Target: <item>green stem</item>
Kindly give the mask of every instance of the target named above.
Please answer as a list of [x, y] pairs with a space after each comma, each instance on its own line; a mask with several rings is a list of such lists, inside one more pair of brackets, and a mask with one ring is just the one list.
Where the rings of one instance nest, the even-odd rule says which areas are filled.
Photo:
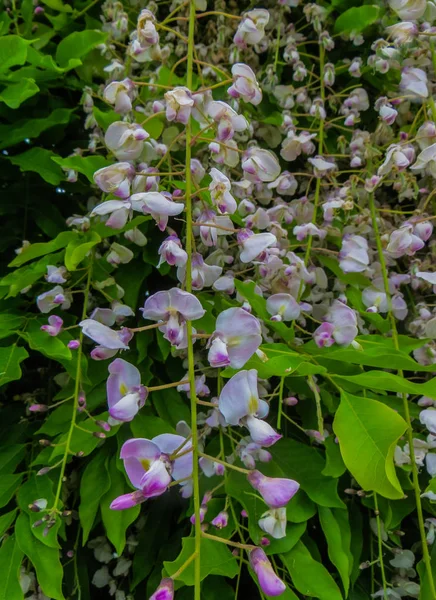
[[[427, 544], [421, 498], [421, 493], [415, 456], [415, 452], [413, 442], [413, 431], [411, 421], [408, 399], [406, 394], [402, 394], [404, 414], [407, 425], [407, 437], [409, 446], [412, 474], [412, 478], [416, 504], [419, 528], [422, 546], [422, 551], [432, 598], [436, 598], [436, 590], [431, 565], [431, 560]], [[374, 195], [372, 192], [369, 196], [369, 205], [378, 254], [388, 306], [388, 314], [391, 322], [392, 336], [395, 349], [399, 351], [400, 347], [395, 318], [392, 311], [392, 301], [389, 289], [389, 282], [387, 269], [377, 219], [377, 212], [374, 199]], [[403, 377], [403, 371], [398, 369], [398, 376]]]
[[[193, 341], [192, 322], [187, 320], [188, 375], [190, 387], [191, 421], [192, 447], [193, 451], [193, 493], [195, 521], [194, 526], [195, 547], [194, 580], [194, 600], [201, 600], [201, 534], [199, 475], [199, 456], [197, 422], [197, 401], [195, 381], [195, 371]], [[192, 205], [191, 150], [192, 130], [190, 118], [185, 129], [186, 137], [185, 168], [186, 188], [186, 202], [185, 206], [186, 218], [186, 251], [188, 255], [186, 273], [186, 291], [192, 292], [192, 255], [193, 247], [192, 218]], [[188, 89], [192, 90], [192, 83], [194, 52], [194, 43], [196, 8], [194, 0], [189, 1], [189, 19], [186, 84]]]
[[[77, 351], [77, 363], [75, 379], [74, 398], [70, 427], [67, 435], [65, 451], [61, 464], [61, 468], [55, 498], [51, 512], [57, 512], [63, 484], [67, 462], [70, 455], [71, 454], [70, 449], [72, 437], [76, 426], [76, 420], [78, 409], [78, 401], [80, 392], [81, 374], [81, 364], [83, 341], [83, 333], [81, 329], [79, 336], [79, 347]], [[86, 319], [90, 286], [91, 286], [92, 270], [92, 257], [91, 255], [87, 281], [85, 289], [82, 313], [82, 320]]]
[[285, 377], [281, 377], [279, 389], [279, 397], [278, 408], [277, 425], [277, 429], [280, 430], [281, 428], [282, 409], [283, 405], [283, 401], [284, 381]]
[[378, 543], [379, 564], [381, 572], [384, 600], [387, 600], [387, 585], [384, 566], [383, 555], [383, 550], [381, 526], [380, 514], [379, 514], [377, 494], [374, 491], [374, 498], [376, 521], [377, 525]]
[[324, 427], [320, 395], [318, 391], [317, 385], [313, 377], [314, 376], [309, 376], [309, 386], [314, 394], [316, 403], [317, 423], [319, 432], [321, 436], [324, 436]]

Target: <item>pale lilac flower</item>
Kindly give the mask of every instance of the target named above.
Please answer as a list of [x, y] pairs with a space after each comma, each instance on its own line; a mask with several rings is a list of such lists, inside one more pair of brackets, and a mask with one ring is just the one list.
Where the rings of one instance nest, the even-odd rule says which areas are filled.
[[135, 84], [129, 79], [127, 78], [122, 81], [113, 81], [104, 89], [103, 95], [104, 99], [110, 104], [114, 106], [115, 113], [124, 114], [132, 110], [132, 100], [135, 94]]
[[421, 423], [427, 428], [429, 432], [436, 435], [436, 410], [432, 408], [428, 408], [420, 412], [419, 418]]
[[341, 250], [339, 254], [339, 266], [344, 273], [361, 272], [365, 271], [368, 267], [369, 263], [368, 248], [368, 243], [366, 239], [359, 235], [345, 235], [343, 238]]
[[[129, 331], [122, 329], [118, 331], [113, 330], [109, 327], [93, 319], [88, 318], [80, 322], [79, 325], [82, 329], [83, 334], [90, 338], [99, 345], [110, 350], [128, 349], [128, 339], [126, 342], [125, 333]], [[132, 335], [130, 334], [130, 340]]]
[[422, 17], [426, 9], [426, 0], [389, 0], [389, 5], [392, 10], [398, 15], [400, 19], [410, 20], [414, 21]]
[[158, 253], [160, 257], [158, 268], [165, 262], [172, 266], [180, 267], [185, 265], [188, 257], [186, 252], [183, 248], [179, 238], [175, 233], [166, 238], [159, 248]]
[[202, 164], [198, 159], [194, 158], [192, 158], [190, 164], [190, 171], [193, 179], [195, 183], [200, 184], [206, 173], [206, 172]]
[[405, 146], [398, 144], [393, 144], [388, 147], [386, 153], [385, 160], [379, 168], [377, 172], [380, 177], [389, 174], [395, 167], [398, 171], [402, 171], [408, 167], [414, 160], [414, 148], [410, 145]]
[[398, 111], [392, 107], [388, 105], [385, 105], [380, 108], [379, 112], [380, 116], [388, 125], [392, 125], [395, 121], [398, 115]]
[[307, 154], [312, 154], [315, 150], [315, 146], [311, 139], [316, 138], [316, 134], [311, 134], [304, 131], [297, 135], [293, 130], [290, 130], [282, 143], [282, 147], [280, 154], [284, 160], [292, 162], [302, 153]]
[[433, 285], [433, 290], [436, 294], [436, 272], [426, 272], [418, 271], [415, 276]]
[[280, 478], [272, 478], [265, 476], [257, 470], [253, 470], [247, 475], [247, 479], [254, 489], [260, 492], [266, 504], [271, 508], [275, 509], [285, 507], [291, 499], [297, 492], [300, 486], [296, 481], [290, 479]]
[[235, 98], [241, 98], [246, 102], [248, 102], [254, 105], [258, 105], [262, 99], [262, 92], [260, 88], [255, 75], [251, 68], [247, 65], [242, 63], [237, 63], [232, 66], [233, 85], [228, 90], [229, 95]]
[[416, 140], [421, 150], [423, 150], [436, 142], [436, 126], [434, 122], [430, 121], [425, 121], [418, 130]]
[[236, 167], [239, 162], [239, 154], [237, 150], [237, 143], [233, 140], [228, 140], [225, 144], [221, 144], [218, 142], [211, 142], [209, 145], [209, 150], [211, 154], [212, 159], [218, 164], [224, 164], [230, 167]]
[[227, 176], [226, 176], [215, 168], [210, 169], [210, 176], [212, 177], [212, 181], [209, 185], [209, 189], [211, 196], [211, 200], [221, 213], [225, 213], [232, 214], [236, 211], [237, 205], [236, 201], [230, 191], [231, 189], [231, 183]]
[[124, 161], [135, 160], [140, 156], [144, 148], [144, 141], [150, 136], [147, 132], [137, 124], [120, 121], [111, 124], [108, 128], [105, 135], [105, 143], [108, 148], [115, 156], [119, 160]]
[[428, 241], [431, 236], [433, 232], [433, 224], [429, 221], [424, 221], [414, 224], [413, 233], [420, 238], [424, 242]]
[[314, 158], [309, 158], [308, 161], [313, 166], [314, 170], [314, 175], [317, 177], [322, 177], [326, 174], [337, 169], [335, 162], [332, 160], [327, 160], [321, 156], [317, 156]]
[[55, 315], [51, 315], [48, 319], [48, 325], [44, 325], [40, 327], [41, 331], [45, 331], [51, 336], [56, 336], [60, 333], [63, 323], [63, 321], [61, 317]]
[[90, 217], [110, 215], [106, 221], [105, 225], [114, 229], [120, 229], [124, 227], [131, 216], [133, 211], [131, 202], [124, 200], [110, 200], [97, 205], [90, 214]]
[[186, 125], [190, 117], [192, 108], [194, 105], [194, 101], [191, 93], [187, 87], [177, 87], [172, 90], [166, 92], [164, 96], [166, 101], [166, 117], [168, 121], [179, 122]]
[[152, 595], [149, 600], [174, 600], [174, 584], [172, 578], [164, 578], [160, 583], [157, 589]]
[[419, 237], [413, 233], [413, 226], [409, 224], [406, 224], [398, 230], [394, 230], [390, 235], [389, 242], [386, 249], [389, 254], [394, 258], [399, 258], [406, 254], [410, 256], [414, 255], [419, 250], [425, 246], [425, 242]]
[[124, 199], [130, 197], [130, 185], [135, 175], [135, 168], [129, 162], [118, 162], [113, 165], [100, 169], [94, 173], [94, 180], [101, 190], [107, 193], [110, 193], [120, 198]]
[[218, 125], [217, 136], [217, 140], [221, 142], [226, 142], [232, 139], [235, 132], [241, 132], [248, 128], [248, 123], [244, 116], [236, 113], [229, 105], [222, 101], [211, 101], [207, 106], [208, 114]]
[[64, 266], [57, 267], [52, 265], [47, 265], [47, 273], [45, 276], [47, 282], [61, 284], [66, 282], [65, 276], [68, 272]]
[[60, 306], [64, 310], [68, 310], [71, 305], [71, 297], [69, 294], [65, 294], [63, 288], [59, 285], [52, 289], [39, 295], [36, 300], [37, 305], [39, 309], [42, 313], [47, 313]]
[[276, 180], [280, 173], [281, 169], [276, 156], [273, 152], [256, 147], [251, 147], [244, 153], [241, 166], [244, 172], [244, 176], [250, 181], [257, 182], [270, 182]]
[[261, 589], [264, 594], [271, 597], [279, 596], [286, 590], [286, 586], [282, 580], [276, 575], [270, 562], [264, 551], [260, 548], [256, 548], [250, 552], [249, 558], [251, 567], [256, 575]]
[[269, 21], [269, 12], [264, 9], [254, 9], [244, 14], [242, 19], [239, 24], [238, 28], [233, 40], [236, 45], [242, 49], [247, 48], [248, 45], [254, 45], [259, 43], [263, 38], [265, 34], [265, 28]]
[[211, 522], [211, 524], [215, 527], [219, 529], [225, 528], [227, 526], [229, 517], [227, 511], [221, 511]]
[[[124, 232], [124, 238], [138, 246], [143, 247], [147, 245], [148, 241], [147, 237], [136, 227]], [[107, 226], [107, 221], [106, 224]]]
[[[195, 376], [195, 392], [197, 397], [206, 397], [210, 395], [210, 390], [206, 383], [206, 375]], [[185, 391], [189, 399], [191, 396], [190, 390], [191, 390], [190, 382], [186, 382], [177, 386], [177, 391]], [[189, 373], [186, 373], [184, 379], [189, 379]]]
[[241, 308], [230, 308], [220, 313], [218, 317], [215, 331], [208, 343], [209, 350], [208, 359], [211, 366], [216, 367], [230, 366], [236, 369], [241, 368], [257, 350], [262, 341], [260, 325], [258, 319]]
[[[194, 253], [192, 257], [192, 288], [199, 291], [206, 287], [211, 287], [215, 281], [219, 278], [222, 272], [222, 267], [205, 263], [203, 257], [198, 253]], [[186, 265], [178, 267], [177, 272], [177, 277], [180, 282], [184, 283], [186, 276]]]
[[132, 195], [130, 199], [135, 210], [141, 210], [145, 214], [150, 214], [157, 224], [160, 230], [164, 231], [167, 225], [169, 216], [175, 216], [184, 211], [184, 204], [175, 202], [173, 202], [170, 195], [168, 194], [169, 197], [159, 192], [146, 192]]
[[286, 524], [287, 526], [286, 507], [275, 509], [271, 509], [265, 512], [259, 520], [258, 524], [261, 529], [275, 539], [283, 539], [286, 535]]
[[297, 319], [300, 315], [301, 309], [298, 303], [292, 295], [285, 293], [272, 294], [267, 300], [266, 307], [269, 314], [272, 315], [272, 320], [277, 321], [291, 321]]
[[137, 368], [133, 365], [121, 359], [117, 358], [109, 365], [108, 369], [110, 374], [107, 380], [107, 397], [110, 416], [114, 419], [121, 422], [130, 422], [138, 412], [140, 408], [144, 406], [147, 395], [147, 389], [141, 385], [141, 377]]
[[205, 313], [199, 301], [194, 295], [176, 288], [172, 288], [171, 290], [158, 292], [148, 298], [145, 303], [143, 310], [143, 318], [153, 320], [159, 322], [164, 322], [159, 330], [163, 332], [165, 338], [173, 345], [177, 347], [185, 342], [186, 324], [187, 320], [195, 320], [201, 318]]
[[277, 239], [275, 235], [271, 233], [265, 233], [253, 234], [245, 229], [245, 236], [243, 231], [238, 234], [238, 240], [242, 246], [242, 250], [240, 254], [240, 260], [244, 263], [249, 263], [256, 259], [260, 260], [262, 255], [267, 248], [277, 243]]
[[[411, 95], [420, 98], [427, 98], [429, 94], [427, 76], [425, 71], [419, 68], [405, 66], [402, 71], [399, 89], [407, 95]], [[419, 0], [417, 1], [425, 4], [425, 0]]]
[[161, 434], [151, 440], [139, 438], [131, 439], [125, 442], [121, 448], [120, 457], [124, 462], [124, 466], [131, 483], [138, 491], [120, 496], [113, 501], [110, 507], [115, 510], [120, 510], [134, 506], [150, 498], [162, 495], [167, 490], [172, 479], [177, 480], [186, 478], [192, 474], [192, 453], [188, 453], [179, 458], [171, 458], [171, 454], [178, 448], [180, 453], [192, 447], [191, 443], [181, 436], [173, 434]]
[[233, 275], [229, 272], [223, 276], [218, 278], [213, 284], [212, 288], [216, 291], [223, 292], [232, 295], [235, 290], [235, 279]]
[[280, 195], [290, 196], [294, 195], [298, 188], [298, 183], [294, 176], [288, 171], [284, 171], [275, 181], [268, 183], [268, 189], [275, 189]]
[[296, 237], [298, 241], [302, 241], [309, 236], [315, 236], [322, 240], [326, 237], [328, 231], [318, 228], [314, 223], [306, 223], [308, 224], [294, 226], [293, 233]]
[[423, 150], [418, 156], [414, 165], [412, 165], [411, 170], [414, 171], [425, 170], [425, 173], [429, 174], [434, 178], [436, 178], [436, 142]]
[[252, 441], [251, 437], [241, 439], [236, 449], [236, 453], [244, 464], [249, 469], [255, 469], [257, 460], [264, 463], [268, 463], [272, 458], [270, 452], [262, 448], [260, 444], [257, 444]]
[[357, 324], [357, 320], [355, 312], [339, 300], [335, 300], [324, 318], [324, 323], [316, 329], [313, 335], [315, 342], [318, 347], [328, 347], [336, 343], [343, 346], [351, 345], [358, 333]]

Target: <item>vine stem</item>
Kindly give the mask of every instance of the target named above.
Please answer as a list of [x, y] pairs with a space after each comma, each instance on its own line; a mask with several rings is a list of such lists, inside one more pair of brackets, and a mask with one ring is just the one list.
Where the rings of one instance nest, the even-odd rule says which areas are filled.
[[[201, 528], [200, 505], [199, 474], [199, 455], [197, 421], [197, 398], [196, 393], [192, 322], [188, 320], [186, 324], [187, 332], [188, 374], [190, 389], [191, 421], [191, 429], [193, 456], [193, 495], [195, 520], [194, 525], [194, 536], [195, 540], [194, 547], [195, 560], [194, 565], [194, 600], [201, 600]], [[188, 255], [186, 273], [186, 291], [192, 293], [192, 258], [193, 244], [192, 221], [192, 199], [191, 150], [192, 132], [191, 119], [189, 119], [186, 128], [185, 176], [186, 182], [186, 201], [185, 205], [186, 219], [186, 251]], [[186, 83], [187, 89], [192, 90], [192, 80], [194, 57], [194, 44], [196, 9], [194, 0], [189, 0], [189, 18]]]
[[[431, 560], [427, 544], [421, 498], [421, 493], [415, 456], [415, 452], [413, 442], [413, 431], [411, 421], [408, 399], [406, 394], [402, 394], [404, 414], [407, 425], [407, 436], [411, 461], [412, 477], [414, 491], [417, 510], [418, 521], [422, 547], [423, 559], [425, 564], [431, 596], [436, 599], [436, 590], [431, 565]], [[388, 307], [388, 312], [391, 323], [392, 337], [395, 349], [399, 351], [400, 347], [395, 318], [392, 311], [392, 301], [389, 289], [389, 282], [387, 269], [377, 219], [377, 210], [375, 205], [374, 194], [370, 192], [369, 197], [369, 206], [371, 214], [372, 224], [376, 240], [378, 255]], [[398, 375], [403, 377], [403, 371], [398, 369]]]
[[381, 525], [380, 514], [379, 512], [377, 495], [374, 491], [374, 500], [375, 510], [377, 529], [378, 545], [379, 563], [382, 579], [383, 594], [384, 600], [387, 600], [387, 583], [385, 573], [383, 557], [383, 549], [382, 538]]
[[[81, 374], [81, 364], [83, 341], [83, 332], [81, 328], [79, 336], [79, 347], [77, 351], [77, 365], [76, 370], [73, 407], [69, 431], [68, 431], [65, 450], [63, 458], [61, 462], [61, 469], [58, 482], [56, 494], [52, 510], [49, 512], [57, 512], [68, 458], [70, 455], [70, 447], [73, 434], [76, 424], [76, 418], [78, 410], [78, 401], [80, 392]], [[81, 320], [85, 320], [87, 315], [88, 301], [92, 275], [92, 265], [93, 255], [91, 255], [90, 262], [84, 296]]]

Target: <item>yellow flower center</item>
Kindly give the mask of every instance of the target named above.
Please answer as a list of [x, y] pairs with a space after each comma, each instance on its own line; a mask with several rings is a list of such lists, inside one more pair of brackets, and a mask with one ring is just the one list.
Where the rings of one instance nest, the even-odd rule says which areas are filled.
[[128, 388], [126, 384], [125, 383], [121, 383], [119, 389], [121, 395], [124, 396], [128, 394]]
[[145, 471], [148, 471], [151, 465], [151, 463], [149, 459], [140, 459], [140, 462], [143, 467]]

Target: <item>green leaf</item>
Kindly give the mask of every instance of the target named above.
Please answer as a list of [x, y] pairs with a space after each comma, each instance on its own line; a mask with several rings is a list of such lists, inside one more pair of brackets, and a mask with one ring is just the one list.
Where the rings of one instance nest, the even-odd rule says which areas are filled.
[[[10, 527], [14, 521], [16, 517], [18, 509], [15, 509], [1, 516], [0, 517], [0, 538], [3, 538], [4, 535]], [[1, 578], [0, 580], [0, 589], [1, 587]], [[1, 599], [1, 594], [0, 597]]]
[[101, 155], [84, 157], [80, 156], [72, 156], [64, 158], [53, 155], [52, 160], [57, 164], [65, 169], [70, 169], [75, 170], [85, 175], [90, 182], [94, 183], [93, 176], [98, 169], [109, 166], [114, 163], [109, 161]]
[[8, 69], [13, 66], [22, 65], [26, 62], [27, 50], [30, 41], [24, 39], [17, 35], [9, 35], [0, 38], [0, 72], [6, 71]]
[[65, 66], [71, 58], [81, 58], [86, 55], [97, 46], [104, 43], [107, 37], [107, 34], [103, 32], [95, 30], [86, 30], [82, 31], [77, 31], [72, 33], [66, 37], [58, 44], [56, 52], [56, 60], [61, 66]]
[[80, 484], [80, 494], [79, 517], [83, 532], [83, 537], [82, 546], [86, 544], [97, 514], [101, 498], [106, 494], [110, 488], [111, 482], [107, 466], [108, 460], [105, 452], [100, 451], [95, 453], [83, 472]]
[[165, 390], [160, 390], [153, 392], [152, 397], [153, 404], [160, 417], [174, 428], [180, 420], [190, 422], [190, 412], [187, 404], [183, 400], [181, 395], [175, 388], [169, 388]]
[[23, 600], [24, 596], [20, 583], [20, 569], [23, 557], [23, 553], [18, 546], [15, 540], [15, 536], [9, 536], [3, 543], [0, 549], [0, 573], [2, 573], [2, 577], [0, 577], [0, 600]]
[[41, 0], [43, 4], [51, 8], [60, 12], [72, 13], [72, 7], [68, 4], [64, 3], [63, 0]]
[[316, 504], [332, 508], [344, 508], [344, 505], [337, 492], [337, 480], [325, 476], [321, 473], [325, 467], [325, 461], [319, 452], [314, 448], [291, 439], [281, 439], [271, 450], [273, 457], [283, 473], [285, 477], [294, 479], [299, 482], [301, 487]]
[[161, 418], [151, 414], [146, 414], [143, 408], [130, 423], [130, 428], [134, 437], [150, 439], [163, 433], [176, 433], [175, 428], [171, 427], [168, 422]]
[[13, 109], [17, 108], [26, 100], [39, 92], [39, 88], [33, 79], [23, 78], [21, 83], [9, 84], [0, 94], [0, 101], [4, 102], [9, 107]]
[[165, 126], [164, 120], [161, 115], [158, 117], [151, 119], [142, 125], [143, 129], [149, 133], [150, 137], [155, 140], [159, 138], [163, 131]]
[[403, 497], [403, 492], [397, 477], [393, 460], [395, 447], [399, 438], [403, 435], [407, 428], [407, 424], [401, 416], [382, 403], [367, 398], [357, 397], [342, 391], [341, 396], [341, 402], [334, 419], [333, 426], [334, 431], [339, 440], [341, 452], [345, 465], [359, 484], [364, 490], [373, 490], [386, 498], [399, 499]]
[[[28, 265], [14, 270], [0, 280], [0, 287], [5, 287], [9, 288], [6, 298], [18, 296], [24, 288], [32, 285], [47, 273], [47, 266], [57, 264], [63, 257], [62, 253], [56, 253], [45, 257]], [[16, 317], [9, 316], [6, 323], [1, 325], [1, 328], [15, 329], [19, 327]]]
[[45, 117], [37, 119], [24, 119], [19, 121], [12, 125], [0, 125], [0, 150], [6, 148], [10, 147], [27, 139], [37, 138], [41, 133], [55, 126], [68, 124], [74, 109], [57, 108], [51, 114]]
[[415, 383], [396, 375], [382, 371], [369, 371], [358, 375], [346, 376], [332, 375], [335, 380], [347, 381], [354, 384], [359, 387], [363, 387], [373, 390], [379, 390], [390, 391], [408, 394], [424, 395], [436, 399], [436, 377], [424, 383]]
[[11, 163], [19, 167], [22, 172], [30, 171], [38, 173], [44, 180], [53, 185], [57, 185], [63, 180], [64, 176], [61, 169], [53, 163], [52, 159], [55, 155], [51, 151], [41, 148], [35, 147], [23, 153], [10, 158]]
[[112, 501], [117, 497], [129, 491], [126, 487], [125, 479], [116, 466], [116, 460], [114, 457], [109, 464], [110, 487], [106, 493], [101, 499], [100, 505], [102, 518], [108, 539], [114, 546], [118, 555], [121, 555], [124, 549], [126, 541], [126, 531], [130, 524], [136, 520], [140, 511], [140, 504], [134, 507], [126, 510], [115, 511], [109, 508]]
[[72, 356], [71, 350], [67, 346], [58, 336], [51, 336], [46, 332], [41, 330], [41, 326], [47, 323], [46, 319], [40, 318], [29, 320], [28, 325], [24, 331], [20, 332], [20, 336], [27, 341], [31, 349], [39, 352], [48, 357], [58, 361], [71, 360]]
[[338, 478], [346, 471], [346, 467], [343, 461], [340, 450], [339, 445], [335, 441], [334, 437], [331, 435], [326, 438], [324, 445], [326, 450], [326, 465], [322, 472], [323, 475]]
[[[239, 567], [236, 558], [224, 543], [216, 542], [203, 538], [201, 540], [201, 559], [200, 576], [201, 580], [205, 579], [210, 574], [233, 578], [239, 573]], [[182, 539], [182, 549], [177, 559], [171, 562], [165, 561], [164, 567], [169, 576], [175, 574], [185, 561], [194, 553], [195, 547], [195, 539], [192, 537]], [[189, 586], [195, 585], [194, 570], [194, 561], [176, 578], [176, 581], [180, 581]]]
[[113, 110], [105, 111], [100, 110], [97, 106], [93, 105], [93, 114], [100, 128], [105, 132], [111, 124], [115, 122], [120, 120], [120, 115]]
[[379, 16], [380, 8], [376, 5], [363, 5], [365, 6], [354, 7], [350, 8], [344, 12], [335, 20], [334, 33], [343, 33], [360, 32], [370, 25], [376, 22]]
[[15, 530], [17, 544], [21, 550], [29, 559], [35, 568], [37, 580], [44, 594], [55, 600], [64, 600], [62, 589], [63, 570], [59, 558], [59, 550], [49, 547], [40, 542], [32, 533], [29, 518], [25, 513], [21, 513], [17, 520]]
[[14, 343], [11, 347], [0, 347], [0, 386], [4, 385], [9, 382], [21, 378], [22, 372], [19, 364], [29, 356], [27, 351], [23, 347], [19, 347]]
[[311, 556], [310, 552], [300, 540], [294, 548], [287, 553], [280, 555], [290, 575], [294, 585], [298, 592], [305, 596], [309, 596], [317, 598], [321, 600], [342, 600], [342, 595], [337, 585], [325, 567]]
[[[345, 592], [345, 597], [347, 597], [350, 583], [350, 576], [353, 560], [349, 547], [350, 535], [346, 536], [344, 528], [340, 526], [339, 522], [335, 518], [335, 513], [342, 512], [346, 517], [346, 521], [342, 521], [341, 525], [347, 525], [349, 530], [347, 511], [332, 510], [325, 507], [318, 506], [318, 512], [321, 526], [326, 538], [328, 546], [328, 553], [330, 560], [338, 570]], [[348, 548], [345, 542], [348, 541]]]
[[22, 250], [8, 266], [11, 267], [20, 266], [28, 261], [57, 251], [66, 247], [71, 240], [76, 239], [78, 233], [70, 231], [65, 231], [61, 233], [54, 239], [49, 242], [31, 244]]
[[101, 241], [100, 235], [93, 231], [89, 231], [70, 241], [66, 249], [65, 256], [65, 265], [68, 271], [74, 271], [85, 258], [92, 248]]
[[6, 506], [14, 495], [20, 484], [23, 478], [24, 474], [3, 474], [0, 478], [0, 508]]
[[8, 473], [12, 474], [15, 470], [18, 465], [24, 457], [25, 453], [25, 444], [13, 444], [2, 448], [1, 453], [0, 474]]

